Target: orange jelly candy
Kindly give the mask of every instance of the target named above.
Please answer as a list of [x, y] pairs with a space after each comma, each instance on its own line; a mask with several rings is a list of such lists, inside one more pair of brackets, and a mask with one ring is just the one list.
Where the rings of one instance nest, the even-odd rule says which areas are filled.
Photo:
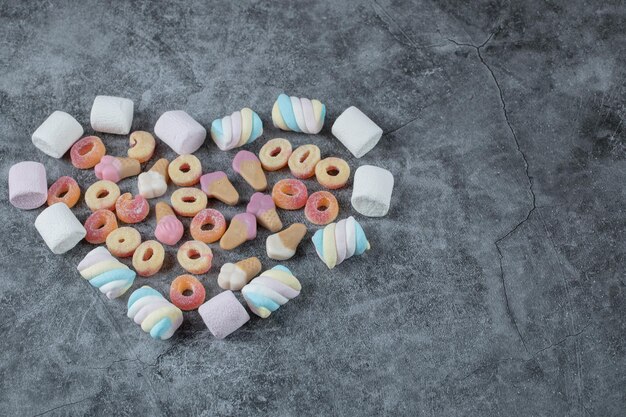
[[206, 243], [212, 243], [218, 241], [222, 236], [226, 230], [226, 222], [224, 216], [218, 211], [214, 209], [203, 209], [195, 215], [190, 226], [190, 232], [193, 239]]
[[116, 200], [115, 208], [118, 218], [125, 223], [131, 224], [143, 221], [147, 216], [149, 212], [149, 204], [143, 196], [138, 195], [133, 198], [131, 193], [124, 193]]
[[104, 145], [100, 138], [96, 136], [88, 136], [81, 139], [74, 144], [71, 149], [70, 154], [72, 164], [77, 168], [82, 169], [87, 169], [92, 168], [99, 163], [102, 157], [107, 153]]
[[295, 179], [284, 179], [277, 182], [274, 186], [272, 192], [272, 197], [276, 206], [283, 209], [290, 210], [296, 210], [304, 207], [307, 201], [308, 193], [307, 189], [304, 183]]
[[108, 235], [114, 230], [118, 228], [117, 218], [112, 211], [105, 209], [101, 209], [92, 213], [85, 222], [84, 227], [86, 231], [85, 241], [94, 244], [104, 243]]
[[81, 193], [78, 183], [71, 177], [67, 176], [64, 176], [59, 178], [56, 182], [51, 185], [48, 191], [47, 203], [49, 206], [56, 203], [61, 202], [65, 203], [71, 209], [79, 200]]
[[[206, 295], [205, 289], [201, 282], [195, 277], [188, 274], [184, 274], [175, 278], [170, 287], [170, 300], [175, 306], [185, 311], [195, 310], [204, 302]], [[192, 293], [188, 295], [183, 294], [188, 291]]]
[[335, 196], [329, 192], [325, 191], [319, 191], [312, 194], [311, 195], [306, 202], [305, 213], [306, 218], [312, 223], [318, 225], [326, 225], [334, 221], [338, 215], [339, 211], [339, 207], [338, 202]]

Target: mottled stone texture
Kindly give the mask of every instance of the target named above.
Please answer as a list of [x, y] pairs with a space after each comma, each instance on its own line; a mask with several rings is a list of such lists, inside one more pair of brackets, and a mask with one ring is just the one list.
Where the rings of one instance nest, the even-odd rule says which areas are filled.
[[[625, 202], [626, 148], [626, 8], [622, 1], [429, 1], [377, 0], [372, 2], [312, 1], [174, 1], [161, 4], [149, 1], [22, 2], [3, 0], [0, 9], [0, 164], [2, 174], [0, 214], [6, 225], [0, 241], [0, 335], [0, 413], [8, 415], [229, 415], [618, 416], [626, 410]], [[75, 171], [67, 156], [57, 161], [36, 150], [29, 140], [33, 131], [54, 109], [69, 112], [91, 133], [88, 116], [97, 94], [127, 96], [135, 101], [134, 129], [151, 130], [162, 112], [181, 108], [208, 127], [212, 120], [248, 105], [260, 113], [267, 127], [263, 138], [247, 148], [256, 152], [268, 137], [288, 137], [296, 146], [313, 141], [327, 154], [346, 158], [353, 168], [365, 163], [382, 166], [395, 173], [396, 187], [389, 216], [378, 220], [356, 216], [369, 235], [373, 250], [328, 272], [309, 241], [287, 265], [303, 281], [303, 293], [266, 320], [255, 319], [224, 341], [213, 339], [196, 313], [187, 313], [178, 335], [166, 342], [153, 341], [126, 317], [125, 299], [108, 301], [79, 277], [74, 268], [91, 246], [84, 243], [62, 257], [51, 254], [32, 226], [38, 211], [22, 212], [9, 205], [6, 177], [11, 164], [28, 158], [46, 164], [50, 183], [61, 175], [73, 175], [84, 188], [96, 179], [92, 171]], [[269, 127], [272, 102], [280, 92], [319, 99], [328, 106], [328, 122], [319, 136], [284, 133]], [[380, 145], [358, 161], [330, 135], [330, 123], [350, 104], [359, 107], [385, 130]], [[259, 254], [265, 267], [274, 265], [264, 254], [265, 232], [233, 253], [215, 250], [215, 269], [203, 278], [210, 296], [217, 293], [216, 272], [223, 262]], [[210, 143], [197, 152], [206, 169], [231, 171], [232, 152], [223, 153]], [[137, 279], [166, 293], [171, 278], [182, 272], [169, 248], [164, 272], [150, 279]], [[125, 155], [128, 138], [102, 134], [110, 154]], [[351, 213], [349, 190], [338, 191], [343, 217]], [[240, 178], [234, 180], [245, 202], [253, 192]], [[154, 225], [154, 212], [139, 229], [148, 238]], [[302, 211], [282, 215], [286, 224], [303, 219]], [[89, 213], [83, 201], [74, 209], [82, 222]], [[136, 192], [136, 180], [123, 180], [121, 189]], [[243, 209], [215, 204], [230, 217]], [[175, 156], [160, 142], [156, 156]], [[270, 185], [289, 174], [269, 174]]]

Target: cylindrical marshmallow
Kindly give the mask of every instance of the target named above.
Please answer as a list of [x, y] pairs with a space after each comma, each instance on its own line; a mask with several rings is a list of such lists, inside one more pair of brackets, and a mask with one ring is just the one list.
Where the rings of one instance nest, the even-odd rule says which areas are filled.
[[58, 254], [62, 254], [73, 248], [79, 242], [85, 237], [86, 233], [85, 229], [65, 203], [56, 203], [44, 210], [35, 220], [35, 227], [53, 253]]
[[332, 127], [332, 133], [357, 159], [363, 156], [376, 146], [383, 133], [382, 129], [372, 121], [372, 120], [356, 107], [351, 106], [342, 113], [336, 120]]
[[246, 310], [234, 295], [232, 291], [228, 290], [221, 293], [207, 301], [198, 308], [198, 311], [210, 332], [218, 339], [222, 339], [241, 327], [244, 324], [250, 320], [250, 317]]
[[74, 143], [82, 136], [84, 131], [81, 125], [70, 115], [61, 111], [55, 111], [39, 126], [32, 136], [32, 141], [35, 146], [46, 154], [55, 158], [61, 158]]
[[185, 154], [190, 154], [198, 150], [205, 140], [206, 136], [206, 129], [188, 114], [182, 110], [166, 111], [157, 121], [154, 128], [155, 134], [164, 142], [180, 155]]
[[126, 98], [110, 96], [96, 96], [92, 106], [90, 118], [91, 124], [94, 131], [114, 134], [125, 135], [129, 133], [132, 125], [134, 108], [134, 104], [132, 100]]
[[18, 208], [28, 210], [37, 208], [43, 205], [47, 199], [47, 182], [46, 171], [44, 165], [40, 163], [31, 161], [25, 161], [13, 165], [9, 171], [9, 195], [11, 204]]
[[371, 217], [381, 217], [386, 215], [389, 209], [394, 183], [394, 178], [392, 173], [385, 169], [378, 167], [369, 165], [359, 166], [355, 173], [351, 203], [355, 210], [363, 215]]

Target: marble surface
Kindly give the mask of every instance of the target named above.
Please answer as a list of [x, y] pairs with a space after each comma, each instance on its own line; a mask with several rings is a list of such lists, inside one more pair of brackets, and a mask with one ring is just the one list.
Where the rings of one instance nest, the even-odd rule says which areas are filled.
[[[626, 371], [625, 242], [626, 118], [626, 8], [622, 1], [476, 1], [376, 0], [371, 2], [247, 1], [98, 2], [21, 2], [5, 0], [0, 1], [0, 166], [2, 172], [0, 213], [6, 228], [0, 240], [0, 376], [0, 409], [4, 415], [229, 415], [618, 416], [626, 409]], [[368, 163], [392, 170], [397, 180], [389, 215], [381, 220], [358, 217], [369, 236], [373, 250], [329, 272], [316, 255], [308, 237], [295, 259], [285, 262], [303, 282], [303, 293], [267, 320], [256, 319], [224, 341], [213, 339], [196, 313], [188, 313], [176, 337], [164, 342], [153, 341], [126, 317], [125, 298], [110, 302], [80, 278], [74, 268], [92, 246], [84, 242], [63, 257], [51, 254], [32, 226], [39, 210], [22, 212], [9, 205], [6, 177], [11, 164], [26, 159], [44, 162], [50, 183], [61, 175], [73, 175], [84, 188], [94, 181], [93, 171], [75, 171], [67, 156], [57, 161], [36, 150], [29, 140], [33, 131], [54, 109], [69, 112], [90, 132], [89, 111], [96, 94], [118, 95], [135, 100], [134, 129], [151, 130], [162, 112], [182, 108], [204, 124], [248, 105], [259, 112], [266, 126], [264, 137], [248, 148], [256, 152], [268, 137], [287, 137], [296, 145], [314, 141], [325, 155], [345, 157], [353, 168]], [[271, 105], [280, 92], [320, 99], [328, 106], [327, 122], [320, 136], [283, 133], [269, 126]], [[332, 121], [350, 104], [359, 107], [382, 127], [385, 133], [378, 147], [357, 161], [329, 134]], [[221, 263], [259, 254], [265, 267], [274, 265], [264, 254], [265, 230], [257, 240], [229, 253], [215, 249], [215, 268], [203, 278], [209, 295], [217, 294], [216, 275]], [[206, 168], [230, 170], [231, 152], [220, 152], [211, 142], [197, 153]], [[166, 293], [171, 279], [181, 272], [171, 248], [163, 272], [152, 279], [137, 279]], [[102, 135], [110, 154], [125, 155], [128, 138]], [[349, 204], [350, 190], [338, 191], [343, 217], [353, 212]], [[152, 235], [153, 215], [139, 228], [145, 238]], [[253, 192], [241, 179], [234, 180], [246, 200]], [[304, 219], [301, 212], [282, 214], [286, 223]], [[82, 222], [89, 213], [83, 202], [74, 209]], [[136, 192], [135, 180], [123, 180], [121, 189]], [[173, 157], [173, 152], [159, 143], [157, 156]], [[270, 185], [289, 174], [270, 174]], [[244, 208], [223, 208], [228, 217]]]

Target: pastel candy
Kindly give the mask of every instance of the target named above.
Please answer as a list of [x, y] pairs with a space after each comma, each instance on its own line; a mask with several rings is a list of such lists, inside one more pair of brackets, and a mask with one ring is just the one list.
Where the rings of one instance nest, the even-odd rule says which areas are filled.
[[220, 240], [220, 247], [226, 250], [230, 250], [235, 248], [247, 241], [255, 238], [257, 234], [256, 217], [249, 213], [240, 213], [233, 217], [228, 228]]
[[198, 150], [205, 140], [206, 136], [206, 129], [188, 114], [180, 109], [163, 113], [156, 123], [154, 129], [155, 134], [158, 137], [180, 155], [185, 154], [191, 154]]
[[244, 286], [261, 271], [262, 266], [258, 258], [254, 257], [250, 257], [234, 264], [232, 263], [225, 263], [221, 268], [218, 278], [218, 285], [225, 290], [239, 291]]
[[139, 174], [138, 179], [138, 187], [140, 195], [148, 199], [160, 197], [166, 193], [168, 177], [167, 170], [169, 162], [166, 158], [161, 158], [151, 167], [149, 171]]
[[130, 131], [133, 119], [134, 105], [133, 101], [129, 99], [120, 97], [99, 95], [95, 97], [92, 107], [90, 117], [91, 125], [94, 131], [122, 135], [127, 135]]
[[61, 158], [78, 139], [82, 136], [84, 131], [81, 125], [69, 114], [61, 111], [54, 111], [36, 130], [32, 136], [32, 143], [39, 149], [48, 155], [55, 158]]
[[289, 269], [281, 265], [277, 265], [271, 269], [264, 272], [258, 277], [254, 279], [242, 289], [242, 293], [250, 309], [257, 315], [262, 318], [267, 318], [273, 312], [286, 303], [300, 294], [301, 289], [301, 285], [297, 278], [293, 275]]
[[244, 108], [220, 119], [216, 119], [212, 123], [210, 131], [212, 139], [221, 150], [228, 150], [236, 148], [252, 142], [262, 135], [263, 131], [263, 126], [260, 118], [257, 113], [248, 108]]
[[136, 274], [135, 272], [112, 256], [105, 246], [101, 246], [94, 249], [87, 254], [79, 264], [77, 268], [82, 277], [88, 280], [93, 287], [97, 288], [110, 299], [117, 298], [126, 292], [133, 284]]
[[266, 250], [269, 258], [277, 260], [285, 260], [289, 259], [295, 255], [298, 246], [304, 237], [307, 230], [305, 225], [301, 223], [297, 223], [291, 225], [286, 229], [278, 233], [268, 236], [266, 243]]
[[166, 299], [159, 292], [148, 286], [143, 286], [133, 292], [130, 296], [127, 305], [128, 311], [127, 316], [139, 324], [144, 332], [149, 333], [152, 338], [160, 340], [165, 340], [170, 338], [180, 326], [183, 320], [182, 311]]
[[239, 194], [230, 181], [225, 173], [221, 171], [215, 171], [217, 172], [208, 173], [201, 176], [200, 181], [202, 191], [206, 193], [208, 197], [217, 199], [229, 205], [236, 205], [239, 200]]
[[104, 155], [99, 162], [94, 168], [95, 175], [99, 179], [111, 181], [115, 183], [119, 182], [122, 179], [132, 176], [138, 175], [141, 171], [140, 163], [135, 159], [129, 158], [115, 157], [108, 155]]
[[250, 316], [242, 305], [231, 291], [225, 291], [207, 301], [198, 308], [198, 311], [210, 332], [218, 339], [222, 339], [234, 332], [250, 320]]
[[65, 203], [55, 203], [41, 212], [35, 221], [35, 227], [53, 253], [58, 254], [62, 254], [73, 248], [79, 242], [85, 237], [86, 233], [85, 229]]
[[326, 113], [326, 106], [317, 100], [311, 100], [307, 98], [290, 97], [285, 94], [280, 94], [273, 107], [272, 112], [272, 118], [274, 126], [286, 131], [292, 131], [312, 134], [316, 134], [320, 132], [323, 126]]
[[346, 219], [340, 221], [336, 223], [332, 223], [317, 231], [312, 238], [317, 254], [327, 266], [330, 270], [345, 260], [355, 255], [360, 255], [370, 249], [370, 245], [360, 224], [351, 216]]
[[252, 195], [246, 209], [247, 212], [255, 215], [257, 219], [257, 223], [269, 230], [273, 232], [279, 231], [283, 226], [276, 210], [276, 207], [272, 197], [270, 195], [257, 192]]
[[252, 186], [255, 191], [264, 191], [267, 187], [267, 180], [260, 161], [256, 155], [251, 152], [245, 150], [241, 150], [235, 156], [232, 165], [233, 169], [243, 177], [246, 182]]
[[9, 199], [12, 205], [18, 208], [28, 210], [37, 208], [43, 205], [47, 199], [47, 184], [46, 169], [42, 163], [30, 161], [24, 161], [14, 164], [9, 171]]
[[332, 134], [357, 158], [362, 157], [375, 147], [381, 137], [383, 132], [381, 128], [372, 121], [372, 120], [356, 107], [351, 106], [342, 113], [336, 120], [332, 127]]
[[351, 199], [351, 203], [355, 210], [363, 215], [371, 217], [378, 217], [385, 216], [389, 210], [394, 183], [394, 179], [393, 174], [389, 171], [379, 167], [369, 165], [359, 166], [355, 173], [354, 180], [354, 186]]

